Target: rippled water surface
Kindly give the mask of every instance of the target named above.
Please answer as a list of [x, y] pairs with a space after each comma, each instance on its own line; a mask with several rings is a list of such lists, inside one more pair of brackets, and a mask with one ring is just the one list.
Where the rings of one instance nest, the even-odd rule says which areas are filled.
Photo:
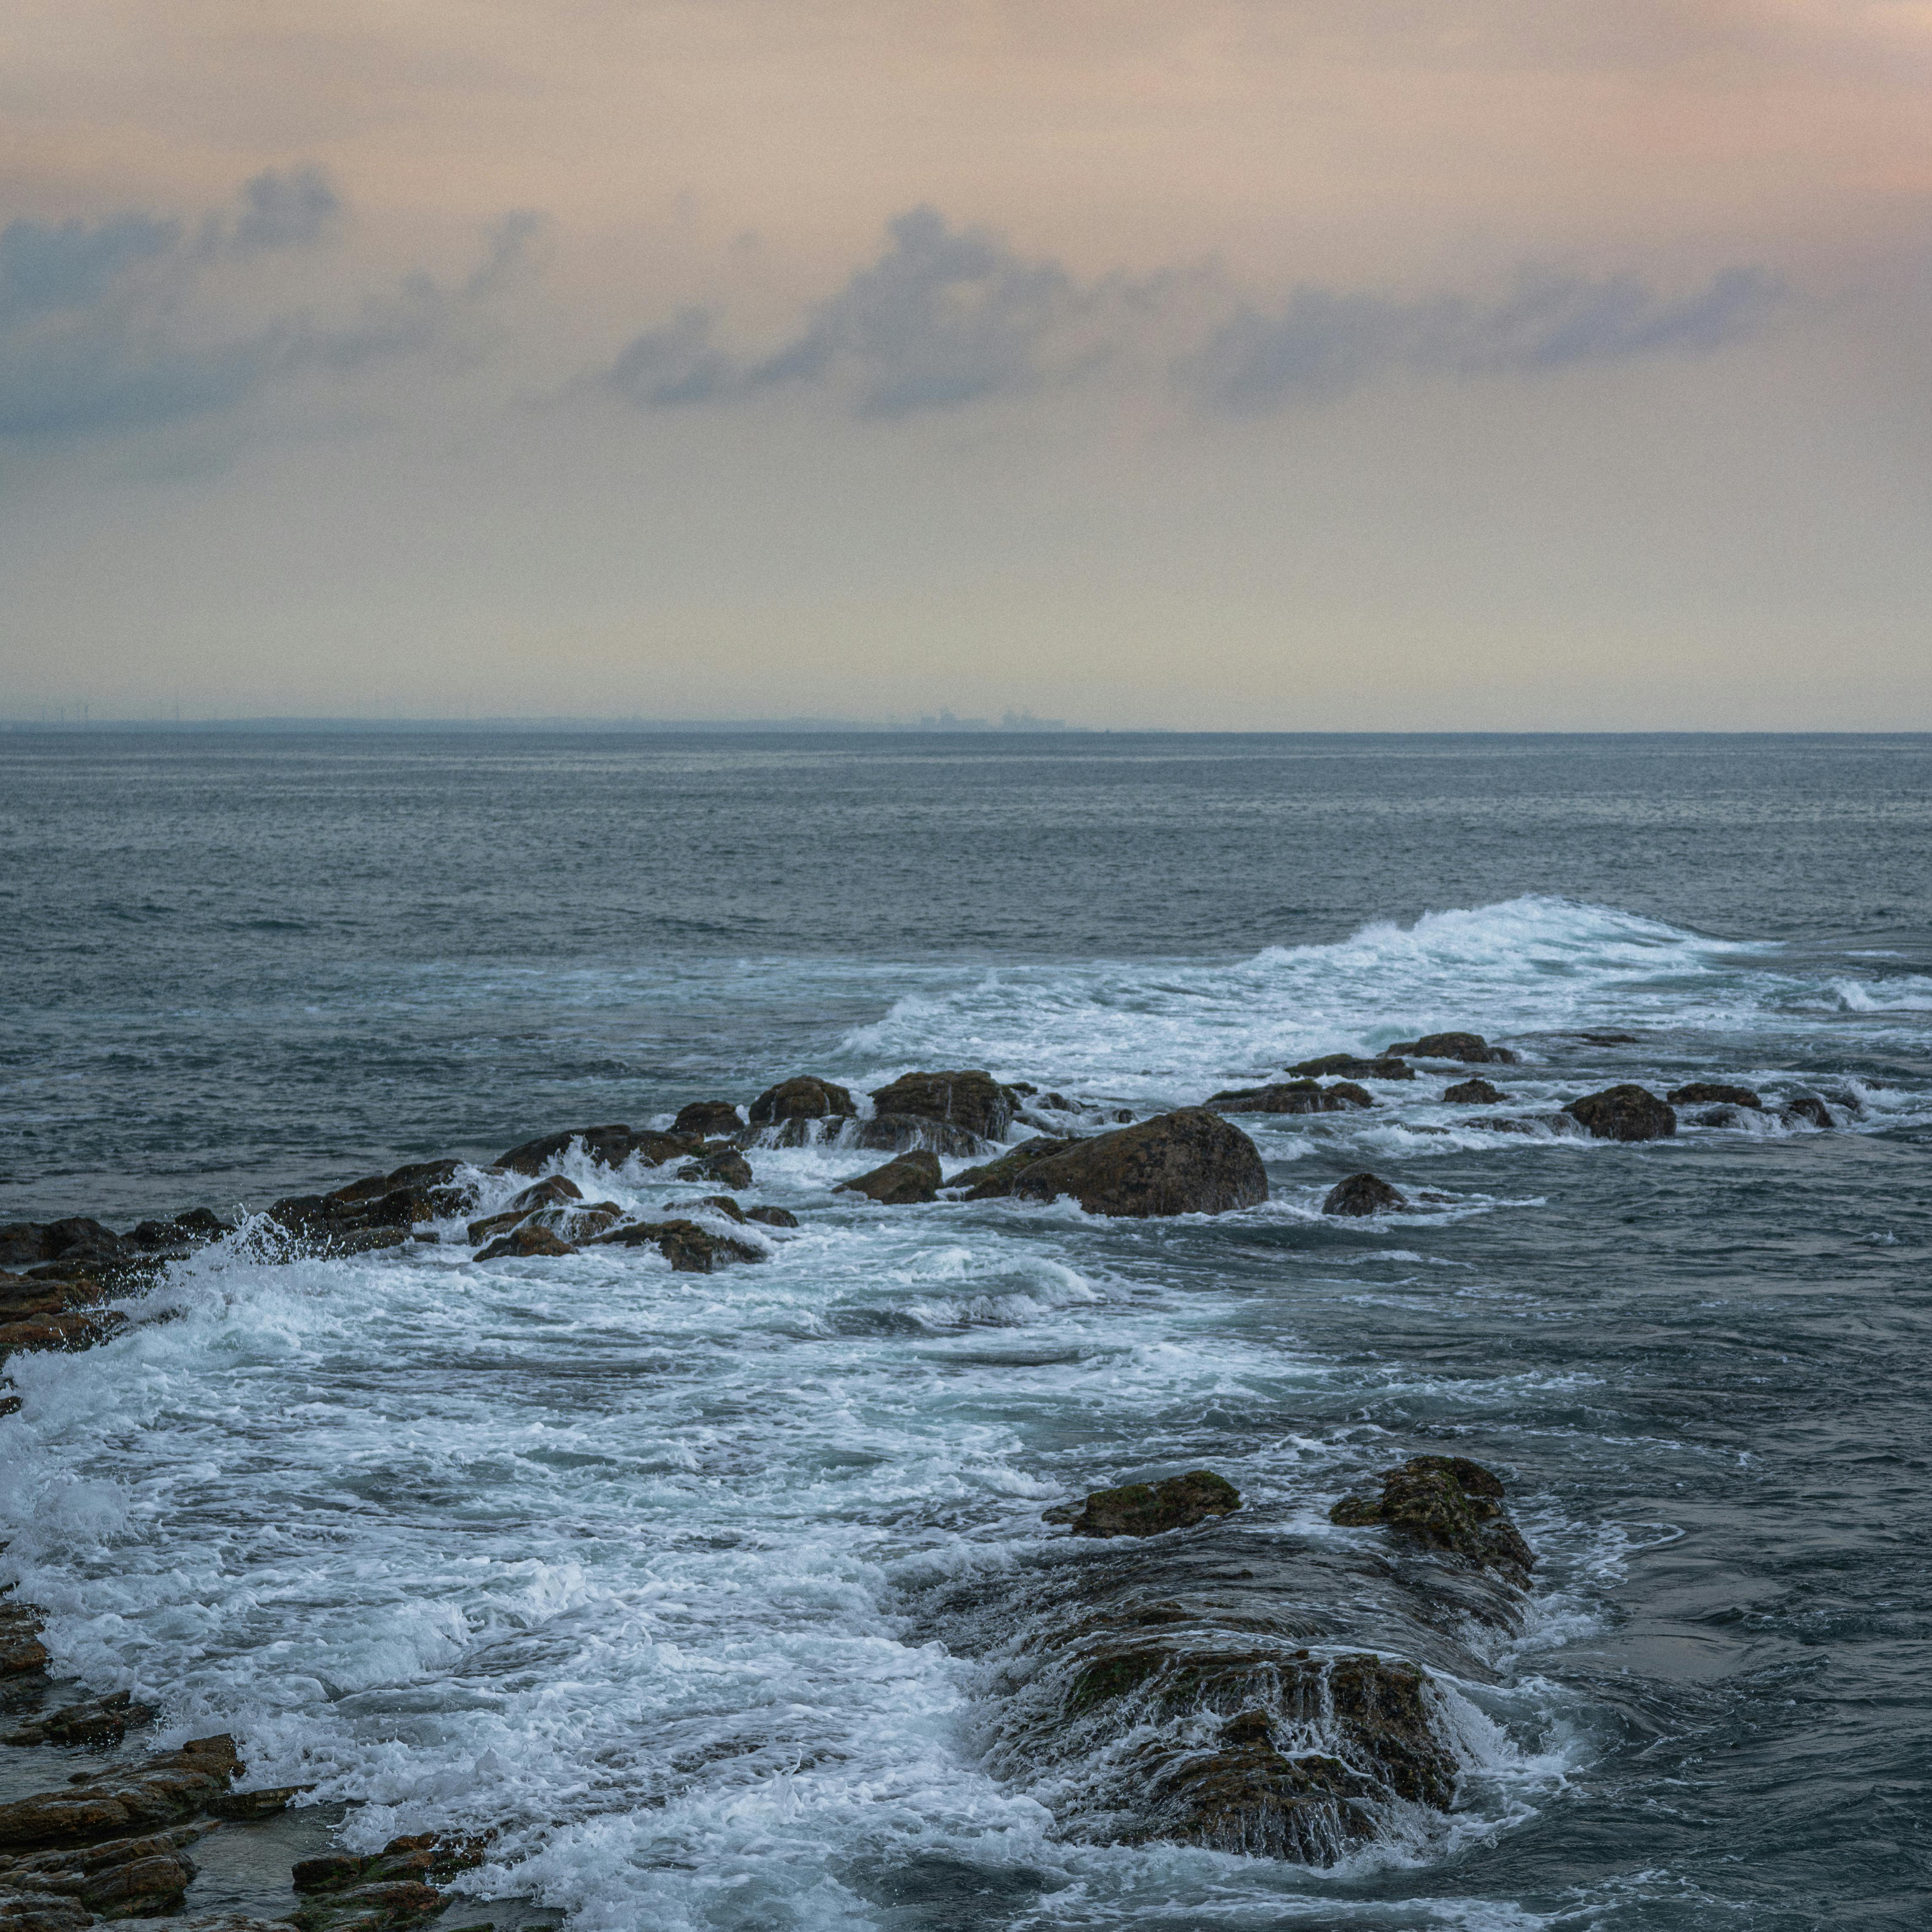
[[[243, 1208], [434, 1154], [477, 1159], [553, 1127], [659, 1117], [808, 1070], [866, 1089], [909, 1067], [974, 1066], [1146, 1113], [1265, 1077], [1295, 1059], [1463, 1026], [1514, 1046], [1523, 1064], [1487, 1070], [1526, 1114], [1619, 1080], [1748, 1083], [1766, 1114], [1639, 1147], [1480, 1130], [1431, 1069], [1362, 1114], [1250, 1120], [1274, 1198], [1229, 1216], [1128, 1224], [1008, 1201], [884, 1210], [830, 1190], [877, 1154], [754, 1149], [755, 1196], [800, 1215], [759, 1266], [674, 1276], [650, 1249], [476, 1265], [460, 1246], [268, 1267], [233, 1242], [177, 1268], [123, 1337], [85, 1354], [15, 1358], [20, 1412], [0, 1422], [0, 1569], [43, 1606], [62, 1672], [160, 1701], [172, 1735], [231, 1728], [264, 1783], [314, 1781], [316, 1820], [359, 1849], [404, 1829], [500, 1827], [479, 1894], [535, 1900], [582, 1928], [1918, 1928], [1928, 1901], [1928, 1398], [1932, 1381], [1932, 749], [1924, 740], [710, 739], [124, 734], [0, 738], [0, 1220]], [[1064, 1589], [1068, 1543], [1040, 1512], [1090, 1486], [1209, 1466], [1240, 1485], [1244, 1510], [1160, 1555], [1346, 1622], [1358, 1648], [1395, 1639], [1322, 1579], [1367, 1533], [1330, 1527], [1328, 1507], [1372, 1469], [1435, 1448], [1496, 1467], [1541, 1559], [1525, 1625], [1430, 1658], [1451, 1698], [1464, 1775], [1454, 1813], [1412, 1818], [1332, 1871], [1082, 1837], [1072, 1784], [1017, 1774], [998, 1746], [1002, 1670]], [[1334, 1180], [1363, 1166], [1448, 1200], [1430, 1210], [1338, 1225], [1316, 1210]], [[596, 1193], [643, 1207], [693, 1190], [566, 1163]], [[1828, 1131], [1776, 1114], [1805, 1094], [1831, 1106]]]

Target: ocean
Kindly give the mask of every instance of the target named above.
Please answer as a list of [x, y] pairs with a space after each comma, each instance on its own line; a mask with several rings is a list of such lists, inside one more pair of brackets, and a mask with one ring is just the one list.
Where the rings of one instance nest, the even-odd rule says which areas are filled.
[[[280, 1912], [290, 1846], [369, 1850], [406, 1832], [494, 1832], [442, 1923], [579, 1929], [1414, 1932], [1919, 1928], [1932, 1910], [1932, 739], [1898, 737], [1487, 737], [266, 731], [0, 734], [0, 1222], [217, 1210], [242, 1232], [171, 1267], [112, 1341], [10, 1360], [19, 1412], [0, 1420], [0, 1579], [43, 1610], [56, 1672], [76, 1696], [125, 1688], [161, 1707], [160, 1738], [232, 1732], [259, 1784], [312, 1786], [272, 1838], [215, 1833], [189, 1907]], [[815, 1073], [865, 1094], [908, 1070], [979, 1068], [1136, 1118], [1445, 1028], [1500, 1042], [1517, 1061], [1366, 1082], [1372, 1109], [1237, 1118], [1267, 1162], [1268, 1202], [1221, 1215], [1109, 1220], [1061, 1198], [879, 1206], [832, 1187], [884, 1156], [847, 1145], [752, 1146], [744, 1198], [790, 1209], [797, 1230], [751, 1230], [759, 1264], [680, 1274], [650, 1247], [476, 1263], [458, 1238], [342, 1258], [265, 1259], [254, 1218], [276, 1198], [591, 1123], [667, 1126], [679, 1107]], [[1041, 1658], [1120, 1592], [1304, 1636], [1312, 1650], [1421, 1664], [1458, 1769], [1450, 1808], [1390, 1803], [1332, 1863], [1250, 1856], [1113, 1830], [1129, 1760], [1052, 1730]], [[1498, 1473], [1538, 1563], [1498, 1614], [1429, 1606], [1432, 1571], [1328, 1519], [1337, 1498], [1414, 1454], [1465, 1456]], [[1092, 1490], [1206, 1467], [1240, 1488], [1236, 1515], [1141, 1544], [1072, 1539], [1042, 1513]], [[1642, 1144], [1588, 1139], [1543, 1118], [1594, 1089], [1738, 1084], [1764, 1100]], [[690, 1198], [666, 1169], [593, 1169], [578, 1150], [558, 1171], [629, 1210]], [[1320, 1212], [1332, 1185], [1367, 1168], [1413, 1197], [1407, 1210], [1351, 1222]], [[48, 1782], [65, 1756], [10, 1750], [0, 1796]], [[1510, 1096], [1485, 1114], [1441, 1094], [1476, 1072]], [[486, 1207], [525, 1183], [482, 1177]]]

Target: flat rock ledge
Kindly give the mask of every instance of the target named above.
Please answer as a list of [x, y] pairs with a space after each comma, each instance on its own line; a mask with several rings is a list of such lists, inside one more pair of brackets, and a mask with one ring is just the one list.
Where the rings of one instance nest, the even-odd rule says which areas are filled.
[[1250, 1138], [1208, 1108], [1186, 1108], [1088, 1138], [1068, 1140], [1040, 1137], [983, 1166], [956, 1176], [952, 1184], [973, 1200], [1005, 1196], [1040, 1200], [1071, 1196], [1089, 1214], [1142, 1218], [1196, 1213], [1219, 1214], [1259, 1205], [1268, 1198], [1268, 1184], [1259, 1154]]
[[1235, 1486], [1211, 1472], [1198, 1470], [1152, 1484], [1135, 1484], [1088, 1494], [1082, 1505], [1066, 1504], [1044, 1513], [1043, 1520], [1067, 1523], [1073, 1535], [1102, 1538], [1150, 1536], [1230, 1514], [1240, 1508], [1240, 1497]]

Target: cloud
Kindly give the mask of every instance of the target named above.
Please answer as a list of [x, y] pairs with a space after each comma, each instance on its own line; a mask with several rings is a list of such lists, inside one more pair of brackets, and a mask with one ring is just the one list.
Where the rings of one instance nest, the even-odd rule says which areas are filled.
[[952, 228], [938, 211], [922, 206], [892, 220], [880, 254], [809, 313], [793, 338], [764, 356], [731, 353], [719, 341], [724, 319], [716, 308], [694, 305], [633, 339], [603, 374], [610, 387], [644, 409], [723, 404], [788, 388], [823, 391], [858, 416], [892, 418], [1073, 384], [1104, 370], [1166, 386], [1209, 412], [1252, 413], [1338, 394], [1404, 369], [1443, 377], [1532, 374], [1589, 362], [1713, 350], [1761, 329], [1783, 296], [1777, 280], [1755, 268], [1728, 268], [1689, 295], [1670, 296], [1638, 278], [1526, 268], [1508, 290], [1486, 301], [1448, 292], [1405, 299], [1378, 292], [1302, 286], [1272, 308], [1232, 287], [1213, 268], [1172, 269], [1138, 278], [1120, 272], [1084, 282], [1057, 260], [1024, 258], [988, 230]]
[[320, 170], [307, 166], [259, 174], [243, 184], [233, 208], [212, 211], [194, 226], [138, 212], [118, 213], [94, 223], [16, 220], [0, 230], [0, 438], [49, 440], [144, 426], [230, 409], [269, 385], [312, 369], [344, 371], [448, 340], [470, 311], [498, 292], [528, 259], [542, 220], [526, 213], [506, 216], [488, 232], [483, 263], [453, 290], [419, 270], [371, 293], [337, 290], [328, 320], [292, 301], [286, 277], [287, 260], [315, 251], [340, 225], [344, 204]]

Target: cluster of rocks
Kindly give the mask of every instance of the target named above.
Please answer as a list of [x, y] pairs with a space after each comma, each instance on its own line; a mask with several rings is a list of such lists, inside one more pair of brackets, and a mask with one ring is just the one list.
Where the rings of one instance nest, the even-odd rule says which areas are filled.
[[1421, 1627], [1460, 1625], [1465, 1617], [1509, 1624], [1534, 1557], [1503, 1511], [1501, 1479], [1466, 1458], [1420, 1456], [1383, 1475], [1381, 1498], [1338, 1502], [1334, 1521], [1380, 1526], [1419, 1561], [1391, 1566], [1367, 1552], [1282, 1552], [1279, 1528], [1243, 1531], [1236, 1487], [1210, 1470], [1095, 1492], [1046, 1513], [1077, 1538], [1106, 1540], [1121, 1554], [1049, 1567], [1025, 1586], [1045, 1606], [994, 1681], [1005, 1699], [992, 1724], [992, 1766], [1019, 1782], [1044, 1777], [1064, 1798], [1061, 1825], [1071, 1834], [1106, 1844], [1175, 1843], [1330, 1865], [1382, 1829], [1396, 1804], [1446, 1812], [1455, 1802], [1462, 1770], [1427, 1664], [1332, 1641], [1334, 1630], [1285, 1579], [1330, 1565], [1332, 1603], [1357, 1602], [1366, 1581], [1419, 1607]]

